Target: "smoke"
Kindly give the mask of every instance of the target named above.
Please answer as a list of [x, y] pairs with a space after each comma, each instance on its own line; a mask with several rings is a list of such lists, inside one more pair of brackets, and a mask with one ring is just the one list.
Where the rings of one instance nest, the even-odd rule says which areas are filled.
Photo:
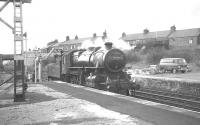
[[90, 39], [83, 41], [81, 47], [78, 49], [87, 49], [91, 47], [100, 47], [104, 48], [104, 43], [107, 42], [111, 42], [113, 43], [113, 47], [116, 48], [123, 50], [130, 50], [135, 48], [135, 46], [130, 46], [129, 43], [126, 42], [120, 39], [117, 39], [113, 40], [115, 39], [105, 38], [107, 39], [102, 39], [102, 37], [99, 37], [95, 39]]
[[124, 41], [120, 39], [116, 39], [118, 40], [112, 40], [113, 42], [113, 47], [123, 50], [130, 50], [135, 48], [135, 46], [130, 46], [129, 43]]
[[83, 41], [81, 46], [80, 49], [87, 49], [91, 47], [104, 47], [104, 45], [105, 41], [100, 37], [99, 37], [95, 39], [94, 40], [90, 39]]
[[90, 47], [95, 47], [94, 44], [94, 42], [90, 40], [86, 40], [82, 42], [82, 44], [79, 49], [88, 49]]
[[95, 41], [96, 48], [97, 47], [104, 47], [104, 43], [107, 42], [100, 37], [98, 37]]

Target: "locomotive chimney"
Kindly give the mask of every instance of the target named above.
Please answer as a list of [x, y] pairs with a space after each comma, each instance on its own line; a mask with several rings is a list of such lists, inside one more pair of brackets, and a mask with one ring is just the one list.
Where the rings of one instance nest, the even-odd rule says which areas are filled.
[[108, 50], [110, 50], [112, 47], [112, 42], [105, 42], [104, 46], [105, 44], [105, 49]]

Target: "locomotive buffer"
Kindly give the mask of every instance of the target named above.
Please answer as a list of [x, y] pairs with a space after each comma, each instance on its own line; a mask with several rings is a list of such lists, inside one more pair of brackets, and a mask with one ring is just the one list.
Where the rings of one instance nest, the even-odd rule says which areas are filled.
[[31, 3], [31, 0], [0, 0], [0, 1], [4, 1], [6, 3], [0, 8], [0, 12], [10, 3], [8, 2], [13, 2], [14, 8], [14, 28], [5, 21], [1, 18], [0, 17], [0, 21], [10, 28], [12, 29], [14, 36], [14, 101], [24, 101], [25, 99], [25, 90], [27, 86], [26, 85], [24, 80], [25, 76], [24, 69], [25, 69], [24, 62], [24, 58], [23, 53], [24, 55], [23, 44], [23, 36], [26, 34], [23, 34], [23, 25], [22, 8], [22, 4], [25, 3]]

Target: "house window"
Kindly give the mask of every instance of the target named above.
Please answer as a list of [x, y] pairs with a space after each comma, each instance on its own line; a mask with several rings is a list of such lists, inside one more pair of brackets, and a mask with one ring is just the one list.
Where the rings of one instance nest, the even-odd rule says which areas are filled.
[[194, 41], [190, 39], [189, 42], [189, 44], [192, 44], [193, 42]]
[[200, 36], [198, 36], [197, 40], [197, 44], [200, 44]]

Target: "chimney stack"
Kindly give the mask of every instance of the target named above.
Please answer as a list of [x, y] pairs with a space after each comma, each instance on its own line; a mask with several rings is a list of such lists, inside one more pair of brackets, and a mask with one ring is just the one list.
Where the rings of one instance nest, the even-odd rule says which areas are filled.
[[77, 34], [75, 37], [75, 40], [79, 39], [78, 38]]
[[106, 29], [103, 33], [102, 39], [106, 39], [107, 38], [107, 34]]
[[66, 41], [69, 41], [70, 39], [70, 37], [68, 36], [66, 36]]
[[171, 32], [175, 32], [176, 30], [176, 29], [175, 25], [174, 25], [170, 27]]
[[124, 31], [122, 34], [122, 38], [126, 36], [126, 33]]
[[149, 30], [147, 28], [143, 30], [144, 35], [145, 34], [149, 33]]
[[97, 36], [95, 32], [93, 35], [93, 38], [96, 38]]

